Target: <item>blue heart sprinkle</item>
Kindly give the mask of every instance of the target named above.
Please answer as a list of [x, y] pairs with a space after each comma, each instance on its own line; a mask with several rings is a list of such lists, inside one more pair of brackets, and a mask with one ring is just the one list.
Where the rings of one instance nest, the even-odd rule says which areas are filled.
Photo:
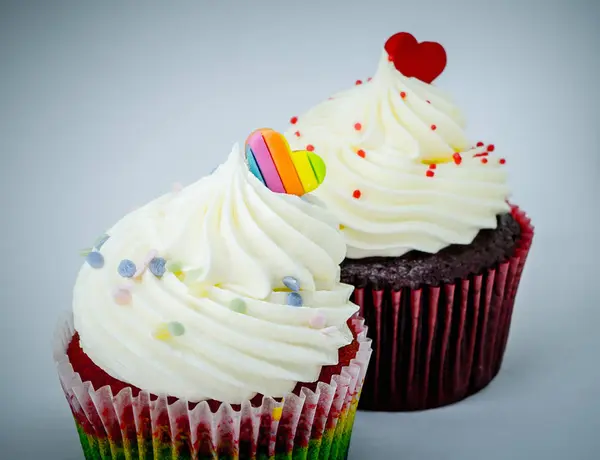
[[166, 261], [164, 258], [160, 257], [154, 257], [150, 262], [148, 266], [148, 267], [152, 274], [153, 274], [158, 277], [162, 277], [164, 274], [166, 270]]
[[136, 272], [136, 266], [134, 262], [128, 259], [123, 259], [120, 263], [118, 267], [118, 272], [122, 277], [129, 278], [133, 277]]
[[300, 286], [299, 281], [295, 278], [291, 276], [287, 276], [282, 279], [284, 285], [289, 289], [295, 292], [296, 292], [300, 290]]
[[100, 253], [96, 251], [92, 251], [86, 256], [86, 260], [89, 265], [93, 268], [98, 269], [102, 268], [104, 265], [104, 258], [101, 253]]
[[303, 304], [303, 300], [300, 294], [296, 292], [291, 292], [293, 293], [289, 293], [287, 297], [287, 301], [288, 305], [296, 307], [301, 307]]

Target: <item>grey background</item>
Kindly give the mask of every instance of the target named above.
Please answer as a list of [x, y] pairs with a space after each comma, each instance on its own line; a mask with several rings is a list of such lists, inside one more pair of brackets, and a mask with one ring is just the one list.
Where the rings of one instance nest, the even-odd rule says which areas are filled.
[[449, 54], [449, 65], [437, 84], [451, 92], [466, 114], [473, 140], [495, 142], [510, 169], [515, 201], [532, 215], [538, 230], [518, 299], [508, 351], [502, 373], [483, 393], [453, 407], [416, 414], [359, 414], [350, 459], [486, 460], [505, 459], [591, 459], [600, 457], [599, 287], [598, 278], [599, 121], [599, 4], [595, 1], [527, 1], [481, 2], [437, 1], [238, 2], [217, 0], [200, 2], [12, 2], [0, 4], [0, 100], [1, 306], [0, 459], [78, 459], [82, 456], [73, 424], [54, 372], [50, 348], [52, 329], [59, 312], [70, 307], [71, 289], [81, 261], [77, 253], [127, 211], [170, 189], [173, 182], [190, 183], [208, 172], [253, 129], [264, 125], [283, 130], [288, 119], [331, 94], [373, 74], [385, 38], [400, 30], [412, 31], [420, 40], [440, 40]]

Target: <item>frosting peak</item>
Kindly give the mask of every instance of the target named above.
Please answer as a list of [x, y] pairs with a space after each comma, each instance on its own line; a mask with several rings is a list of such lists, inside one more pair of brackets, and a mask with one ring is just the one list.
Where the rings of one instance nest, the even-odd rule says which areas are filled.
[[165, 195], [126, 216], [108, 231], [110, 238], [101, 248], [105, 266], [96, 269], [87, 264], [82, 267], [74, 291], [74, 319], [83, 349], [97, 365], [114, 377], [156, 394], [161, 393], [194, 401], [213, 399], [238, 404], [258, 393], [277, 398], [292, 390], [298, 382], [311, 382], [317, 379], [322, 366], [337, 363], [339, 348], [351, 342], [351, 336], [345, 322], [358, 308], [349, 301], [352, 288], [339, 282], [339, 264], [344, 258], [346, 248], [337, 223], [313, 198], [274, 193], [250, 173], [239, 148], [235, 146], [227, 161], [211, 175], [179, 191]]
[[451, 244], [469, 244], [482, 228], [496, 228], [496, 214], [508, 212], [506, 174], [499, 161], [484, 144], [473, 145], [465, 134], [463, 117], [448, 95], [438, 88], [413, 77], [404, 77], [383, 51], [375, 76], [369, 81], [337, 94], [316, 106], [300, 117], [286, 134], [293, 149], [310, 145], [327, 162], [328, 176], [316, 193], [337, 216], [343, 225], [350, 259], [377, 256], [400, 256], [412, 250], [434, 253]]

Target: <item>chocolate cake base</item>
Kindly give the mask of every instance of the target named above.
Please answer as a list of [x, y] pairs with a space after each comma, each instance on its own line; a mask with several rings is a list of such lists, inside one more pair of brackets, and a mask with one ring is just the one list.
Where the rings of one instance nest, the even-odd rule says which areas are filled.
[[511, 214], [504, 214], [497, 217], [497, 229], [481, 230], [470, 245], [452, 245], [434, 254], [412, 251], [400, 257], [376, 257], [360, 259], [346, 259], [342, 264], [342, 281], [360, 288], [369, 285], [377, 289], [388, 287], [395, 290], [407, 287], [413, 289], [423, 286], [436, 286], [442, 283], [449, 283], [467, 276], [480, 273], [485, 269], [506, 260], [513, 255], [521, 233], [520, 225]]
[[457, 402], [487, 386], [499, 370], [507, 341], [515, 295], [533, 235], [533, 229], [527, 216], [516, 207], [512, 207], [510, 214], [498, 216], [498, 227], [493, 230], [482, 230], [470, 245], [453, 245], [433, 255], [414, 251], [401, 257], [389, 258], [346, 259], [342, 265], [342, 281], [355, 286], [354, 300], [360, 307], [360, 315], [365, 318], [373, 344], [374, 354], [367, 375], [359, 408], [364, 410], [397, 411], [423, 410]]

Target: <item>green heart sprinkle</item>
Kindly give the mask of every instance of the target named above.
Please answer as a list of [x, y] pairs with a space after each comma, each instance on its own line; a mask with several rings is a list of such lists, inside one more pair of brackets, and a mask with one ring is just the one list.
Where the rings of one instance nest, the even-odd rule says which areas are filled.
[[230, 309], [238, 313], [246, 313], [247, 309], [247, 308], [246, 304], [244, 300], [239, 298], [235, 298], [237, 299], [233, 299], [230, 303]]
[[182, 323], [175, 321], [173, 321], [168, 324], [167, 328], [171, 335], [176, 336], [180, 336], [184, 334], [185, 332], [185, 328]]

